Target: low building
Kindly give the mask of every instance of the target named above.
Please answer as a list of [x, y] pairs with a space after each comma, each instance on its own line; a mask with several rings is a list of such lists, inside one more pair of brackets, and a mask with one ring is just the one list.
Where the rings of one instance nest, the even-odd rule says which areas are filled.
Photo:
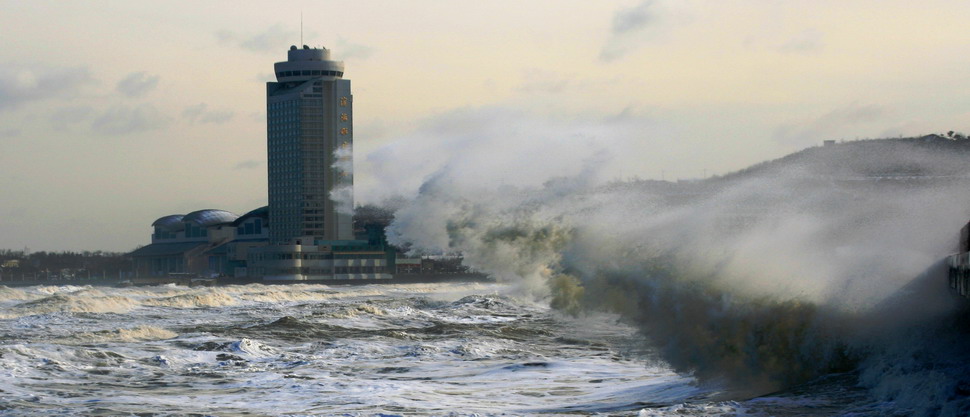
[[395, 252], [384, 245], [372, 245], [366, 240], [342, 240], [340, 241], [318, 241], [311, 245], [293, 244], [269, 245], [250, 252], [249, 264], [252, 265], [253, 274], [269, 281], [343, 280], [359, 280], [392, 279], [395, 265]]
[[268, 244], [268, 219], [266, 206], [240, 216], [224, 210], [212, 209], [198, 210], [185, 215], [172, 215], [161, 217], [152, 223], [153, 231], [150, 244], [129, 253], [133, 260], [137, 275], [148, 277], [176, 274], [195, 274], [201, 276], [235, 276], [241, 272], [245, 275], [246, 261], [249, 252], [252, 248]]
[[193, 275], [204, 277], [227, 277], [281, 281], [376, 279], [391, 279], [395, 270], [395, 251], [388, 246], [382, 234], [370, 230], [359, 240], [314, 241], [310, 244], [302, 244], [314, 240], [309, 237], [295, 240], [291, 243], [271, 245], [269, 241], [270, 232], [269, 211], [267, 207], [260, 207], [241, 216], [224, 210], [213, 209], [199, 210], [183, 215], [170, 215], [162, 217], [152, 223], [153, 231], [150, 244], [130, 253], [138, 277], [157, 277]]

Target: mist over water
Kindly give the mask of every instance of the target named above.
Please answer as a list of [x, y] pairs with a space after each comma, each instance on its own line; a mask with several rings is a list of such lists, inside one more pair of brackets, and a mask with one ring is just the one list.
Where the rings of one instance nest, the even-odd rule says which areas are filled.
[[733, 175], [691, 183], [643, 181], [603, 184], [591, 180], [609, 160], [590, 158], [577, 176], [550, 172], [542, 186], [469, 186], [461, 171], [444, 168], [429, 177], [415, 197], [396, 212], [396, 220], [388, 229], [391, 242], [425, 252], [462, 252], [467, 265], [519, 286], [519, 291], [548, 300], [553, 307], [578, 315], [602, 310], [618, 313], [642, 332], [644, 343], [678, 371], [697, 376], [702, 383], [720, 384], [732, 398], [746, 398], [789, 388], [828, 374], [854, 371], [871, 395], [906, 412], [959, 415], [969, 412], [967, 366], [970, 356], [956, 347], [970, 342], [965, 327], [953, 324], [966, 315], [966, 302], [950, 296], [940, 259], [957, 251], [958, 231], [970, 216], [966, 145], [940, 139], [934, 142], [904, 141], [860, 142], [813, 149]]

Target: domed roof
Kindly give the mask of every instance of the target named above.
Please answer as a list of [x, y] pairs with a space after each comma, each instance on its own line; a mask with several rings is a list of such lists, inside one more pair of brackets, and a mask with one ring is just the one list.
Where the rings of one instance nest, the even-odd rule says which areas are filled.
[[184, 229], [184, 225], [182, 222], [184, 216], [179, 214], [175, 215], [170, 215], [162, 217], [158, 219], [152, 223], [152, 227], [157, 227], [165, 231], [173, 233]]
[[206, 227], [221, 224], [230, 223], [237, 219], [239, 216], [233, 213], [227, 211], [215, 209], [205, 209], [192, 212], [185, 215], [181, 220], [183, 222], [192, 222], [202, 227]]
[[263, 219], [264, 225], [268, 223], [268, 206], [264, 206], [252, 210], [249, 212], [237, 218], [233, 223], [233, 224], [237, 226], [245, 221], [249, 218], [254, 217], [259, 217]]

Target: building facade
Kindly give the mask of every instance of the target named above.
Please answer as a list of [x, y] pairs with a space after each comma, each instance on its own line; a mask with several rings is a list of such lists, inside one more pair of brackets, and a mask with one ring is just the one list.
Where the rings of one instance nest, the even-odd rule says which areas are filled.
[[270, 233], [270, 241], [275, 244], [293, 244], [298, 241], [312, 245], [314, 241], [352, 240], [353, 185], [352, 168], [353, 121], [351, 85], [350, 80], [343, 79], [344, 63], [330, 60], [330, 51], [326, 49], [292, 46], [288, 52], [288, 60], [274, 64], [277, 82], [267, 82], [267, 137], [269, 213], [274, 223]]
[[170, 276], [174, 274], [189, 274], [280, 281], [375, 279], [392, 279], [395, 268], [395, 251], [387, 245], [382, 233], [365, 230], [356, 240], [353, 228], [353, 119], [350, 81], [343, 78], [344, 63], [331, 60], [328, 49], [291, 46], [287, 61], [275, 63], [276, 81], [266, 84], [268, 184], [268, 205], [241, 216], [221, 210], [202, 210], [184, 215], [170, 215], [156, 220], [151, 244], [131, 253], [139, 272], [146, 276]]
[[164, 216], [152, 223], [153, 231], [150, 244], [135, 250], [128, 255], [132, 257], [137, 277], [155, 277], [176, 274], [191, 274], [201, 276], [246, 276], [248, 252], [253, 248], [265, 246], [268, 241], [269, 222], [266, 207], [262, 207], [240, 216], [224, 210], [212, 209], [199, 210], [190, 213]]

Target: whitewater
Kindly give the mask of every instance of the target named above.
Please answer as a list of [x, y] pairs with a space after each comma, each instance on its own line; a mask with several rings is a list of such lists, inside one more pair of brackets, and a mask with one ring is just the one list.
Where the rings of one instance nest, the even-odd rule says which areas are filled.
[[786, 391], [745, 399], [733, 398], [727, 386], [699, 382], [690, 375], [676, 372], [647, 347], [637, 330], [610, 314], [566, 316], [533, 299], [518, 297], [515, 286], [496, 283], [445, 283], [431, 284], [346, 286], [300, 285], [276, 286], [255, 285], [196, 288], [169, 286], [119, 288], [79, 286], [0, 287], [0, 390], [0, 415], [630, 415], [893, 415], [895, 404], [878, 399], [858, 386], [858, 373], [832, 375]]
[[503, 286], [486, 284], [334, 286], [248, 286], [193, 288], [169, 286], [134, 288], [75, 287], [3, 288], [0, 381], [3, 392], [0, 407], [5, 415], [127, 415], [131, 414], [298, 415], [534, 414], [633, 410], [642, 402], [674, 404], [705, 393], [683, 377], [637, 353], [633, 329], [599, 318], [594, 326], [563, 319], [543, 306], [502, 295]]

